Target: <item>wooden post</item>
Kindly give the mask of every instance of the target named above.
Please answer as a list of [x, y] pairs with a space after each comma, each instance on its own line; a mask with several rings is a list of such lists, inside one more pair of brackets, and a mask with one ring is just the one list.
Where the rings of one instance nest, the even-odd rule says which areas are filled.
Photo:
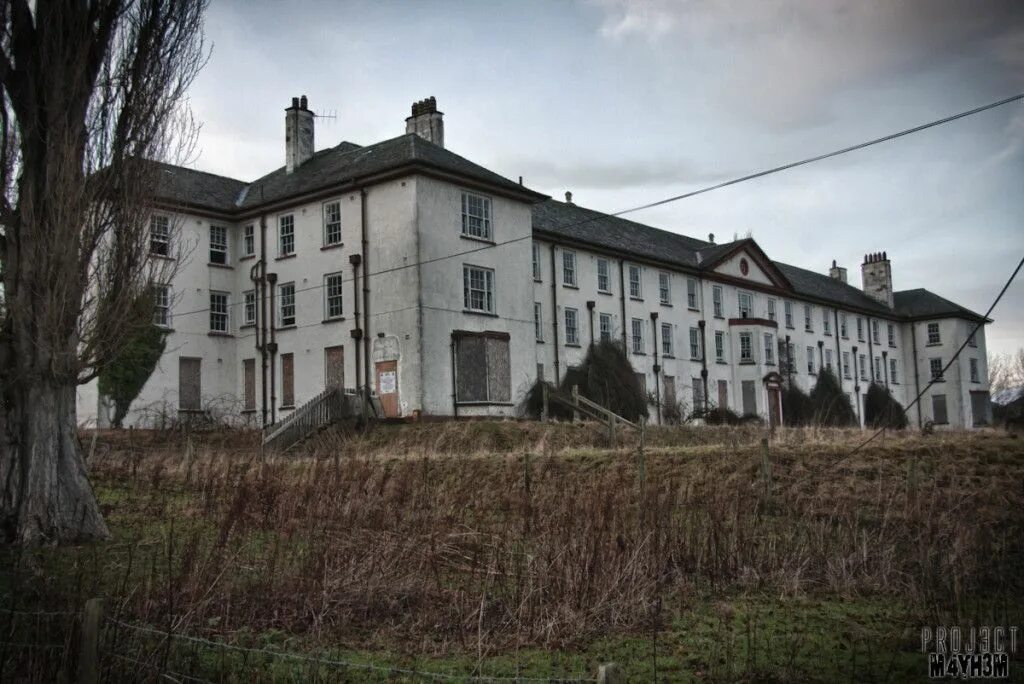
[[102, 624], [104, 608], [103, 599], [94, 598], [86, 601], [83, 615], [80, 638], [80, 649], [76, 683], [81, 684], [95, 684], [100, 681], [99, 652], [99, 637]]
[[90, 463], [92, 462], [96, 447], [98, 435], [98, 427], [92, 430], [92, 432], [90, 445], [87, 462]]
[[764, 489], [764, 493], [766, 497], [770, 494], [772, 475], [768, 438], [764, 438], [761, 443], [762, 451], [762, 476]]
[[542, 414], [541, 416], [542, 422], [548, 422], [549, 410], [548, 387], [546, 382], [542, 382]]
[[638, 479], [641, 492], [643, 491], [645, 482], [645, 429], [646, 419], [641, 418], [639, 424], [639, 439], [638, 462]]
[[192, 479], [192, 475], [194, 452], [194, 447], [190, 434], [187, 438], [185, 458], [186, 474], [186, 483], [191, 483]]
[[597, 679], [598, 684], [625, 684], [626, 680], [624, 672], [615, 662], [600, 665], [598, 670]]
[[579, 405], [579, 400], [578, 385], [573, 385], [572, 390], [572, 394], [574, 407], [573, 416], [573, 422], [575, 423], [579, 422], [579, 413], [576, 409]]

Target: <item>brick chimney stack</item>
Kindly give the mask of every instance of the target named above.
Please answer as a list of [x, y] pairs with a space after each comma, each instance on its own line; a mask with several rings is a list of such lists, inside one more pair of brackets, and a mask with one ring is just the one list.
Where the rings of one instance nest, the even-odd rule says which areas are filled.
[[865, 255], [862, 271], [863, 291], [868, 295], [892, 309], [894, 305], [891, 264], [887, 257], [886, 252]]
[[843, 267], [838, 267], [836, 260], [833, 260], [832, 265], [829, 271], [829, 276], [844, 283], [848, 283], [847, 274], [847, 269]]
[[413, 103], [411, 109], [411, 116], [406, 118], [406, 133], [414, 133], [440, 147], [444, 147], [444, 137], [443, 112], [438, 112], [436, 98], [432, 96], [426, 99]]
[[286, 170], [289, 174], [313, 156], [315, 150], [314, 145], [314, 124], [315, 114], [308, 109], [308, 101], [306, 96], [302, 94], [301, 98], [293, 97], [291, 106], [285, 110], [286, 114]]

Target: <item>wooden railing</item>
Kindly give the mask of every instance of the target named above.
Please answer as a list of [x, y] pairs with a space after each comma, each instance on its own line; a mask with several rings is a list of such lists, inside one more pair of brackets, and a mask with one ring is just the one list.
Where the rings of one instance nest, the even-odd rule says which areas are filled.
[[574, 410], [574, 418], [578, 418], [578, 414], [582, 414], [607, 426], [609, 439], [614, 443], [619, 425], [630, 427], [643, 435], [643, 423], [636, 423], [618, 415], [597, 403], [579, 394], [578, 386], [573, 385], [571, 397], [567, 397], [556, 391], [550, 391], [545, 384], [543, 390], [543, 420], [547, 419], [547, 408], [550, 400], [554, 400]]
[[292, 447], [321, 429], [346, 417], [353, 417], [361, 413], [360, 403], [365, 400], [353, 391], [335, 387], [325, 390], [294, 410], [288, 417], [264, 429], [263, 443], [264, 447], [283, 451]]

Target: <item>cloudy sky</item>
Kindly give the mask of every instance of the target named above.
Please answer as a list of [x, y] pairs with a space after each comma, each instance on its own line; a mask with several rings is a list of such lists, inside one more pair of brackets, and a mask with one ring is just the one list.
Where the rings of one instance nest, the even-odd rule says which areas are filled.
[[[249, 181], [284, 163], [284, 110], [293, 95], [307, 94], [313, 110], [337, 115], [317, 122], [317, 149], [348, 140], [364, 145], [401, 134], [412, 101], [434, 94], [444, 112], [447, 148], [559, 199], [567, 189], [582, 206], [615, 211], [879, 136], [1024, 92], [1024, 2], [987, 0], [792, 0], [559, 0], [280, 2], [212, 0], [206, 28], [213, 55], [192, 89], [191, 107], [203, 125], [193, 166]], [[925, 287], [982, 313], [1024, 253], [1024, 105], [1016, 103], [877, 147], [632, 215], [633, 219], [700, 238], [714, 232], [720, 242], [750, 233], [773, 258], [823, 272], [836, 259], [858, 284], [863, 253], [886, 250], [892, 260], [895, 289]], [[1024, 345], [1024, 276], [1020, 276], [995, 313], [988, 335], [990, 351], [1004, 352]]]

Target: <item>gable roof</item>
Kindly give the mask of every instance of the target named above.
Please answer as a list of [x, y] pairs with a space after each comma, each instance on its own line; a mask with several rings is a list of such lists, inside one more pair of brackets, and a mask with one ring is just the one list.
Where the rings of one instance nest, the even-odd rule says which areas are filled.
[[951, 317], [965, 318], [969, 320], [991, 322], [991, 320], [925, 289], [919, 288], [894, 293], [895, 304], [894, 309], [901, 316], [914, 319], [922, 318]]
[[825, 300], [851, 308], [873, 312], [892, 318], [894, 312], [885, 305], [866, 294], [860, 289], [830, 276], [780, 262], [773, 262], [787, 277], [795, 293], [807, 297]]
[[236, 199], [248, 184], [236, 179], [174, 165], [151, 161], [157, 167], [156, 182], [160, 198], [175, 204], [226, 213], [234, 212]]
[[747, 252], [768, 278], [775, 286], [791, 289], [792, 287], [785, 275], [751, 237], [731, 242], [706, 248], [699, 251], [698, 258], [702, 270], [710, 272], [730, 258], [741, 252]]

